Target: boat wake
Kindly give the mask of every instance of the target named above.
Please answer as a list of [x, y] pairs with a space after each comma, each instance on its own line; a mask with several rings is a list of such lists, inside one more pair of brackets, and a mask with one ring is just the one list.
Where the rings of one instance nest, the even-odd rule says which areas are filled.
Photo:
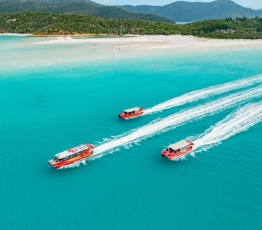
[[251, 127], [262, 121], [262, 102], [258, 102], [260, 103], [255, 103], [249, 104], [245, 106], [233, 113], [229, 115], [224, 119], [208, 129], [204, 133], [194, 140], [195, 145], [194, 148], [194, 152], [206, 151], [214, 146], [218, 145], [223, 141], [239, 133], [247, 130]]
[[261, 83], [262, 81], [262, 77], [261, 75], [253, 77], [239, 80], [219, 85], [214, 86], [199, 90], [194, 91], [172, 99], [159, 104], [152, 107], [144, 110], [143, 115], [147, 115], [158, 112], [178, 106], [179, 106], [202, 99], [217, 95], [231, 91], [247, 87], [257, 83]]
[[100, 145], [94, 149], [94, 156], [110, 151], [113, 151], [118, 148], [122, 146], [126, 147], [131, 146], [138, 143], [143, 140], [149, 137], [154, 135], [182, 125], [186, 123], [195, 121], [207, 116], [210, 116], [219, 112], [226, 109], [232, 108], [243, 103], [247, 102], [248, 100], [262, 96], [262, 86], [257, 86], [257, 87], [247, 90], [235, 93], [225, 97], [215, 100], [206, 103], [199, 106], [176, 113], [165, 118], [154, 121], [148, 124], [137, 129], [133, 130], [129, 133], [124, 134], [104, 143]]

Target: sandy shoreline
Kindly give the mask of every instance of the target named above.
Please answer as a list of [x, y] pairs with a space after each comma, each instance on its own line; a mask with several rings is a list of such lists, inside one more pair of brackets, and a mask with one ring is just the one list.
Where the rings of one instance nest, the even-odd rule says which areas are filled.
[[33, 35], [31, 34], [27, 34], [13, 33], [0, 33], [0, 36], [15, 36], [28, 37]]
[[[96, 38], [92, 37], [77, 38], [67, 37], [55, 37], [50, 38], [30, 37], [21, 40], [17, 39], [12, 40], [2, 49], [2, 65], [5, 69], [16, 68], [34, 68], [52, 66], [84, 65], [104, 62], [108, 63], [112, 61], [115, 62], [126, 60], [128, 61], [132, 59], [137, 60], [147, 58], [159, 58], [184, 57], [201, 54], [207, 52], [217, 52], [224, 51], [229, 52], [252, 50], [262, 50], [262, 40], [226, 40], [199, 38], [191, 36], [183, 36], [179, 35], [171, 36], [164, 36], [160, 35], [154, 36], [133, 36], [114, 37], [100, 37]], [[11, 36], [17, 36], [13, 34]]]
[[162, 35], [128, 35], [117, 37], [106, 35], [100, 35], [101, 37], [94, 38], [93, 34], [65, 36], [57, 35], [53, 36], [40, 36], [29, 34], [1, 33], [0, 36], [16, 36], [41, 38], [45, 37], [46, 39], [43, 41], [32, 43], [35, 45], [58, 44], [90, 44], [97, 45], [101, 44], [106, 45], [114, 45], [120, 48], [127, 46], [143, 49], [185, 49], [206, 49], [229, 48], [252, 48], [256, 47], [258, 48], [262, 48], [262, 39], [255, 40], [241, 39], [215, 39], [201, 38], [192, 36], [172, 35], [168, 36]]
[[93, 43], [94, 45], [105, 44], [113, 45], [118, 45], [119, 47], [127, 45], [130, 46], [135, 46], [136, 48], [165, 49], [184, 48], [182, 49], [206, 48], [226, 48], [241, 47], [258, 47], [262, 48], [262, 39], [258, 40], [249, 40], [239, 39], [233, 40], [217, 39], [197, 38], [199, 37], [176, 35], [166, 36], [158, 35], [154, 36], [148, 35], [143, 36], [125, 36], [117, 38], [86, 38], [76, 39], [69, 36], [65, 37], [59, 37], [46, 41], [39, 42], [33, 43], [38, 45], [51, 44], [88, 44]]

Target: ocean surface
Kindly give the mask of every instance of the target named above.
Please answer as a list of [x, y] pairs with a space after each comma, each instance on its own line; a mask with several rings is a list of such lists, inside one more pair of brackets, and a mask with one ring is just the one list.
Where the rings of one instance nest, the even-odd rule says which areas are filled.
[[[35, 46], [30, 44], [40, 38], [33, 38], [0, 36], [0, 127], [1, 137], [0, 198], [0, 230], [19, 229], [84, 229], [228, 229], [262, 229], [262, 153], [261, 149], [262, 125], [262, 49], [252, 49], [181, 52], [168, 52], [160, 55], [132, 55], [126, 54], [112, 58], [103, 58], [103, 50], [99, 50], [99, 58], [85, 59], [84, 55], [94, 57], [96, 50], [90, 46], [83, 52], [83, 45], [52, 45]], [[58, 153], [83, 143], [89, 143], [96, 146], [95, 158], [63, 169], [55, 170], [46, 163]], [[169, 161], [161, 156], [161, 151], [169, 145], [184, 139], [195, 141], [195, 151], [179, 161]], [[117, 115], [121, 110], [137, 106], [145, 108], [145, 116], [127, 121], [120, 120]]]

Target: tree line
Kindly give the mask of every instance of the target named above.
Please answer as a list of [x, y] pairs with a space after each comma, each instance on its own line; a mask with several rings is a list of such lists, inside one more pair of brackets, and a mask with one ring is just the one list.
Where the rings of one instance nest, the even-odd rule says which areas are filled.
[[240, 18], [234, 19], [228, 18], [224, 20], [209, 20], [182, 25], [178, 25], [170, 23], [166, 23], [152, 22], [141, 20], [115, 19], [108, 19], [96, 17], [77, 15], [63, 15], [51, 13], [13, 13], [9, 14], [0, 14], [0, 33], [29, 33], [39, 35], [75, 35], [94, 34], [123, 35], [127, 34], [148, 35], [173, 35], [177, 34], [186, 35], [191, 35], [200, 37], [213, 38], [236, 39], [262, 39], [262, 18], [252, 18], [254, 19]]

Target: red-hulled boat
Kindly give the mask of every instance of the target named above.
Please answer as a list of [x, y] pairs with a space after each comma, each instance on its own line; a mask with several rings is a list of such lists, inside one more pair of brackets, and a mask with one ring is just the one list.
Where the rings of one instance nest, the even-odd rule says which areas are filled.
[[187, 154], [192, 151], [194, 143], [191, 142], [186, 140], [183, 140], [174, 144], [169, 145], [167, 149], [163, 150], [161, 154], [163, 158], [165, 156], [170, 160], [177, 159]]
[[141, 116], [143, 115], [143, 108], [135, 107], [136, 108], [127, 109], [122, 112], [123, 113], [118, 114], [118, 117], [123, 119], [126, 120]]
[[76, 147], [65, 151], [55, 155], [55, 158], [48, 161], [48, 162], [51, 166], [55, 168], [59, 168], [73, 163], [77, 161], [80, 161], [87, 158], [92, 156], [94, 147], [91, 145], [87, 144], [83, 144], [81, 145]]

